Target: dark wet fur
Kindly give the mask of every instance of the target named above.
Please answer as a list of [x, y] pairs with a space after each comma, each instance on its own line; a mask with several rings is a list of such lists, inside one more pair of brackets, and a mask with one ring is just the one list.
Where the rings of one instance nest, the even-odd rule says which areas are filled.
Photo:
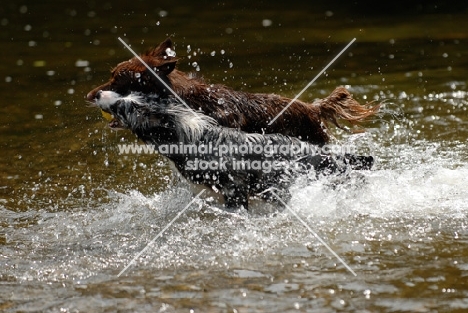
[[[316, 154], [310, 155], [298, 154], [294, 156], [279, 154], [269, 156], [265, 155], [252, 154], [243, 155], [237, 154], [221, 158], [215, 154], [166, 154], [168, 158], [173, 161], [176, 167], [185, 178], [194, 183], [201, 184], [219, 191], [224, 196], [227, 208], [248, 207], [248, 198], [252, 196], [258, 197], [270, 202], [278, 202], [275, 192], [285, 203], [289, 200], [290, 196], [288, 189], [299, 175], [314, 173], [315, 177], [333, 174], [339, 175], [349, 170], [363, 170], [370, 169], [373, 164], [373, 157], [367, 156]], [[200, 113], [197, 118], [194, 112], [172, 99], [162, 99], [157, 96], [140, 95], [142, 97], [120, 98], [109, 106], [99, 104], [99, 92], [97, 104], [105, 111], [114, 115], [117, 120], [111, 123], [118, 123], [120, 127], [127, 128], [131, 130], [145, 143], [157, 146], [182, 143], [199, 145], [211, 143], [215, 147], [233, 144], [238, 146], [249, 142], [263, 146], [269, 145], [308, 145], [312, 149], [317, 147], [301, 141], [296, 138], [279, 134], [268, 134], [264, 135], [247, 133], [239, 130], [220, 126], [212, 119]], [[242, 158], [249, 161], [276, 161], [283, 162], [283, 166], [269, 173], [256, 169], [247, 169], [241, 170], [233, 169], [233, 162]], [[225, 162], [227, 170], [194, 170], [189, 168], [190, 162], [194, 162], [195, 158], [206, 161]]]

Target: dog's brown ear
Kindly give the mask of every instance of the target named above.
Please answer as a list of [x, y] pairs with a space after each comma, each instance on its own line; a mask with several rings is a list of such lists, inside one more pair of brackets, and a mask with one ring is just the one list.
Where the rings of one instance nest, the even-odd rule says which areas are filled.
[[158, 58], [171, 58], [175, 57], [175, 52], [173, 49], [173, 44], [171, 38], [167, 38], [167, 39], [158, 45], [157, 47], [146, 52], [146, 55]]
[[163, 63], [156, 66], [157, 70], [162, 72], [166, 75], [167, 75], [173, 71], [175, 69], [178, 58], [173, 58], [172, 60], [164, 62]]
[[174, 50], [173, 49], [173, 44], [171, 38], [167, 38], [166, 40], [159, 44], [159, 46], [153, 49], [146, 52], [144, 56], [148, 56], [147, 60], [145, 59], [150, 66], [154, 69], [160, 71], [166, 75], [167, 75], [173, 71], [177, 63], [178, 59]]

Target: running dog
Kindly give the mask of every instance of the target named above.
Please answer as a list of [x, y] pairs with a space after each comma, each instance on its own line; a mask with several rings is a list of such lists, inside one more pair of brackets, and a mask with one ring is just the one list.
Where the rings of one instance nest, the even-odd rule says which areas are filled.
[[[282, 113], [292, 100], [288, 98], [273, 94], [252, 93], [237, 91], [220, 84], [209, 84], [200, 79], [175, 69], [178, 59], [175, 54], [172, 41], [169, 37], [157, 47], [143, 54], [141, 58], [172, 90], [168, 90], [140, 60], [135, 57], [119, 64], [113, 69], [110, 80], [102, 85], [95, 88], [86, 95], [86, 99], [92, 102], [97, 100], [98, 91], [113, 91], [123, 96], [128, 95], [132, 92], [140, 92], [144, 94], [159, 94], [163, 99], [171, 96], [173, 91], [191, 108], [213, 118], [222, 126], [239, 129], [249, 133], [279, 133], [297, 138], [320, 146], [330, 141], [330, 134], [327, 128], [328, 121], [341, 129], [338, 119], [356, 124], [373, 115], [378, 111], [379, 106], [367, 107], [360, 105], [344, 87], [338, 87], [326, 98], [309, 103], [296, 100]], [[271, 126], [269, 122], [279, 115]]]
[[241, 207], [248, 210], [248, 198], [254, 197], [279, 204], [277, 195], [284, 201], [288, 201], [290, 197], [288, 189], [298, 175], [314, 173], [316, 177], [335, 173], [339, 174], [354, 169], [371, 169], [374, 158], [365, 156], [343, 155], [337, 156], [321, 153], [317, 146], [292, 137], [279, 134], [265, 134], [247, 133], [240, 130], [221, 126], [213, 118], [190, 109], [172, 97], [162, 98], [158, 95], [135, 93], [123, 96], [111, 91], [98, 91], [95, 96], [95, 104], [104, 112], [112, 116], [108, 126], [114, 129], [129, 129], [140, 139], [147, 144], [151, 144], [173, 162], [177, 170], [190, 182], [203, 185], [219, 193], [224, 197], [226, 210], [234, 210]]

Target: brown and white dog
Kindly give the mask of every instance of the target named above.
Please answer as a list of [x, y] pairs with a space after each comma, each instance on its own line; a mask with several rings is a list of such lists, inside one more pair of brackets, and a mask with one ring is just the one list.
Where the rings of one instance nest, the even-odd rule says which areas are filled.
[[[330, 135], [326, 125], [328, 121], [340, 128], [337, 120], [342, 119], [353, 124], [358, 123], [375, 114], [380, 106], [368, 107], [360, 105], [344, 87], [338, 87], [326, 98], [311, 103], [307, 103], [297, 100], [292, 103], [285, 112], [278, 117], [271, 125], [267, 125], [290, 103], [291, 99], [275, 94], [251, 93], [234, 90], [224, 85], [218, 84], [209, 84], [198, 78], [193, 77], [175, 69], [178, 60], [173, 49], [172, 41], [168, 38], [157, 47], [141, 55], [141, 59], [148, 64], [166, 84], [190, 107], [196, 111], [200, 111], [214, 119], [223, 127], [236, 128], [249, 133], [280, 133], [284, 135], [296, 137], [313, 144], [322, 145], [330, 141]], [[127, 95], [133, 92], [139, 92], [145, 94], [157, 94], [162, 98], [170, 96], [170, 91], [135, 57], [117, 65], [112, 71], [111, 79], [104, 84], [95, 88], [87, 94], [86, 99], [92, 102], [96, 101], [96, 96], [99, 91], [112, 91], [122, 95]]]

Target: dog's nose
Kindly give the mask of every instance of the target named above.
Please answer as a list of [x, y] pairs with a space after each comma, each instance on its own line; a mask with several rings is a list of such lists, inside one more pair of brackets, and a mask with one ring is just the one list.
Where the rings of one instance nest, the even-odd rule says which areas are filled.
[[89, 101], [93, 101], [95, 97], [95, 95], [93, 91], [90, 91], [92, 92], [87, 93], [85, 97], [85, 99]]

